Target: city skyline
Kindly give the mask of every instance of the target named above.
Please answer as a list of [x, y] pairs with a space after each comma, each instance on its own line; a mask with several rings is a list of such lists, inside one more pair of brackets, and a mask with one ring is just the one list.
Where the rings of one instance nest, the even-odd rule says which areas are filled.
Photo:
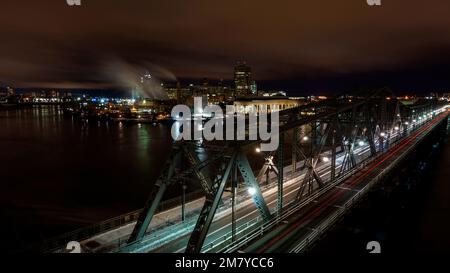
[[351, 88], [388, 86], [395, 90], [434, 90], [443, 92], [450, 89], [449, 71], [450, 39], [446, 34], [450, 30], [449, 7], [442, 1], [400, 1], [384, 3], [381, 7], [369, 7], [365, 1], [342, 3], [334, 1], [287, 1], [275, 4], [270, 2], [248, 1], [241, 3], [230, 1], [214, 4], [203, 1], [178, 2], [173, 6], [167, 3], [136, 0], [125, 3], [105, 1], [85, 2], [79, 7], [70, 7], [63, 1], [50, 0], [32, 4], [28, 1], [5, 1], [0, 12], [0, 35], [5, 38], [0, 46], [0, 82], [23, 88], [30, 87], [108, 89], [127, 86], [129, 73], [147, 70], [163, 81], [186, 81], [203, 78], [233, 80], [233, 67], [237, 60], [246, 60], [254, 70], [255, 79], [263, 89], [277, 89], [298, 92], [306, 90], [336, 92]]

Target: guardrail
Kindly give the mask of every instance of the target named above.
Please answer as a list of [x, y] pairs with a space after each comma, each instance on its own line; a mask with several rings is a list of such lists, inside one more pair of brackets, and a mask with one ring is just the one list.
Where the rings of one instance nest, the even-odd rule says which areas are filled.
[[[65, 247], [68, 242], [73, 241], [82, 241], [89, 238], [137, 221], [139, 215], [142, 211], [142, 208], [101, 222], [93, 225], [75, 230], [52, 238], [44, 241], [40, 243], [36, 243], [25, 249], [23, 251], [49, 252], [53, 252], [62, 247]], [[162, 202], [158, 208], [157, 213], [173, 208], [181, 204], [181, 197], [176, 197]], [[203, 196], [203, 191], [196, 191], [186, 195], [186, 202], [190, 202]]]

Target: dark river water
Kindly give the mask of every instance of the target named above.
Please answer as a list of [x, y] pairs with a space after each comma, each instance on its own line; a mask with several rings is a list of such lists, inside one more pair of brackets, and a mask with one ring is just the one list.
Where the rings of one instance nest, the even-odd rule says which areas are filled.
[[170, 127], [166, 125], [103, 123], [94, 122], [85, 127], [78, 121], [63, 115], [57, 107], [36, 107], [20, 109], [0, 109], [0, 178], [1, 184], [0, 199], [2, 234], [8, 231], [10, 241], [15, 245], [25, 244], [29, 241], [38, 240], [117, 216], [142, 207], [149, 193], [154, 180], [165, 161], [171, 147]]

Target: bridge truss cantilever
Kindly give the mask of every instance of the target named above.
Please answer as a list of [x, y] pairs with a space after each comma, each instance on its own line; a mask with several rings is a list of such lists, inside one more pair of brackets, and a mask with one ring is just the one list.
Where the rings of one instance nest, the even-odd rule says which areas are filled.
[[[248, 160], [254, 157], [255, 149], [260, 145], [260, 141], [181, 141], [174, 144], [172, 153], [155, 184], [140, 216], [128, 241], [127, 249], [137, 246], [148, 233], [149, 226], [168, 187], [182, 185], [186, 180], [197, 181], [205, 196], [205, 201], [191, 234], [185, 250], [189, 253], [200, 253], [202, 249], [224, 193], [230, 187], [233, 195], [239, 183], [252, 190], [251, 198], [263, 221], [269, 221], [287, 205], [284, 201], [283, 187], [288, 178], [300, 177], [294, 202], [300, 202], [334, 181], [358, 165], [362, 160], [356, 151], [365, 145], [369, 151], [369, 156], [374, 156], [388, 146], [390, 139], [384, 136], [391, 134], [401, 134], [405, 123], [410, 122], [418, 115], [432, 107], [428, 102], [417, 108], [405, 107], [386, 90], [379, 90], [368, 96], [339, 97], [286, 110], [280, 112], [280, 145], [277, 151], [264, 154], [262, 160]], [[277, 179], [277, 206], [274, 212], [269, 209], [260, 186], [268, 184], [272, 173]], [[202, 149], [207, 156], [203, 161], [197, 154], [197, 149]], [[328, 164], [329, 170], [325, 176], [319, 167]], [[233, 230], [235, 225], [233, 216]], [[289, 168], [290, 174], [286, 175]]]

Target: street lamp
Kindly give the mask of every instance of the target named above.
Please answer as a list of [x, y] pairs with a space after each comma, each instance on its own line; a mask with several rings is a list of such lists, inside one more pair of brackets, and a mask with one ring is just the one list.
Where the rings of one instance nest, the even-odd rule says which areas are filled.
[[325, 157], [322, 158], [322, 161], [325, 162], [329, 162], [329, 158], [325, 156]]
[[381, 132], [380, 135], [381, 137], [385, 137], [387, 135], [383, 132]]
[[248, 190], [248, 193], [252, 196], [256, 194], [256, 189], [254, 187], [250, 187]]
[[361, 140], [358, 142], [359, 147], [360, 146], [364, 146], [365, 144], [365, 142]]
[[261, 148], [259, 147], [258, 147], [254, 150], [258, 153], [262, 152], [261, 151]]
[[308, 136], [304, 136], [303, 139], [303, 141], [308, 141], [309, 139], [309, 137]]

